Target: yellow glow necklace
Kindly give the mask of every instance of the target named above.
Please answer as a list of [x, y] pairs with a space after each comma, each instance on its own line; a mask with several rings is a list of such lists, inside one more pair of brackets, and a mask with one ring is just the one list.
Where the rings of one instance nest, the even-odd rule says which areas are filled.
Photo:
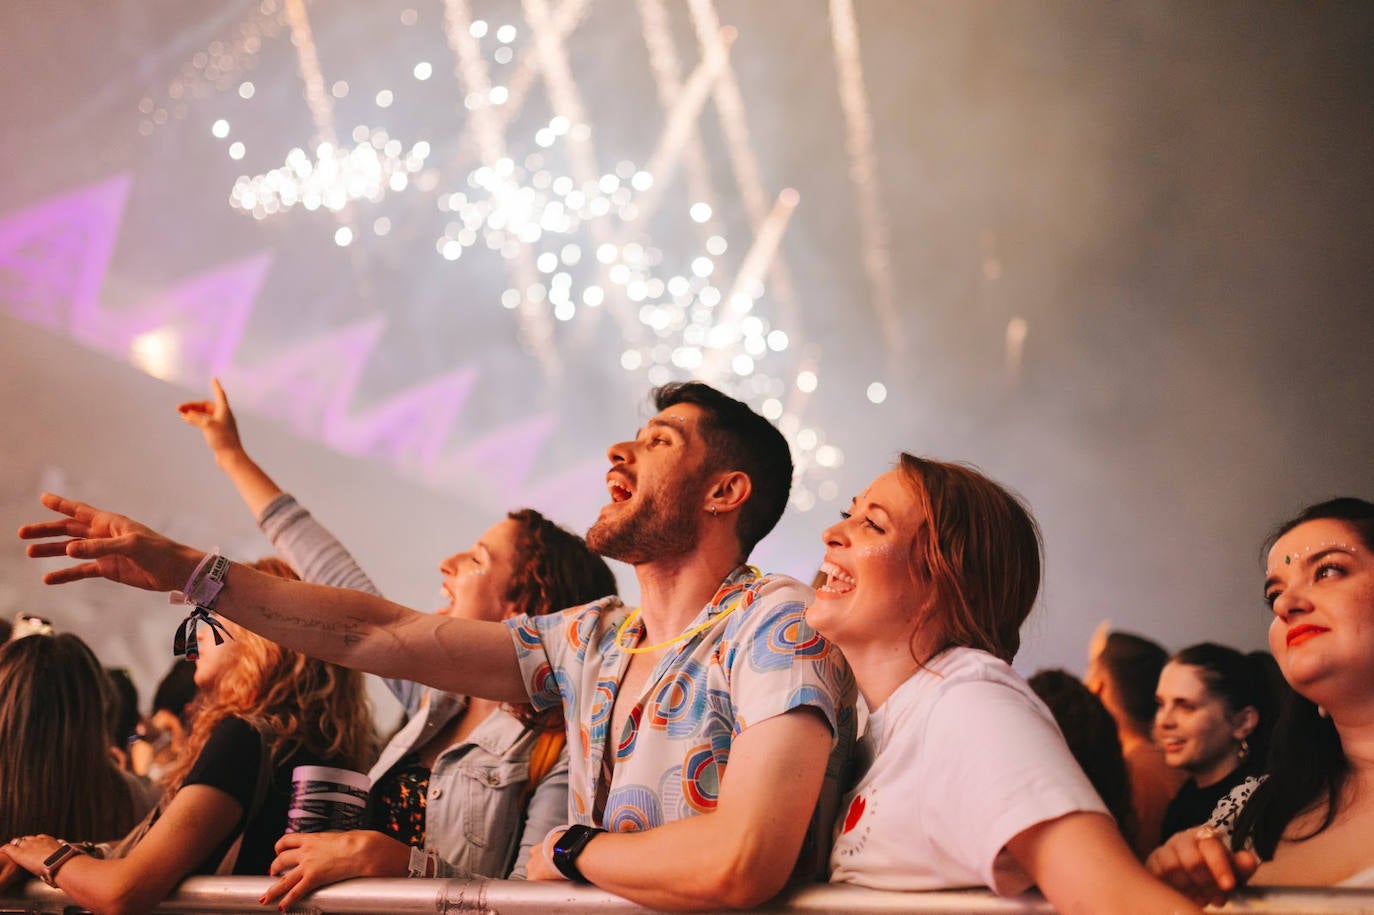
[[[740, 599], [733, 602], [729, 608], [692, 628], [674, 637], [650, 646], [637, 647], [624, 645], [624, 636], [627, 630], [640, 614], [642, 609], [637, 607], [628, 615], [618, 628], [616, 636], [616, 644], [624, 653], [632, 655], [650, 653], [687, 640], [699, 633], [706, 630], [735, 612], [743, 603], [743, 589], [741, 589]], [[761, 572], [753, 566], [748, 566], [755, 580], [761, 576]], [[738, 584], [730, 584], [723, 587], [721, 591], [738, 587]], [[720, 600], [720, 590], [711, 602], [715, 604]]]

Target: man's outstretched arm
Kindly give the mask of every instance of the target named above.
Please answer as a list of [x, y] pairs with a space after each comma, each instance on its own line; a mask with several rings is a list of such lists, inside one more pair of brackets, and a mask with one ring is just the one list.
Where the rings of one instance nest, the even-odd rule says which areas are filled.
[[[391, 678], [405, 677], [447, 691], [511, 702], [528, 702], [510, 634], [505, 625], [422, 614], [368, 593], [284, 580], [233, 563], [213, 611], [277, 643], [321, 659]], [[92, 578], [104, 578], [133, 587], [165, 592], [181, 588], [206, 554], [169, 539], [134, 520], [51, 494], [43, 494], [43, 505], [67, 517], [20, 527], [19, 538], [40, 541], [28, 547], [29, 557], [67, 556], [82, 562], [45, 574], [47, 585]]]

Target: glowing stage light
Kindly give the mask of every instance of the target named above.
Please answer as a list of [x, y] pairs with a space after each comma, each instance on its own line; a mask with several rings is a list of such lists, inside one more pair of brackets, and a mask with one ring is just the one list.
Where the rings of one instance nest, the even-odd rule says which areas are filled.
[[180, 337], [173, 331], [167, 328], [143, 333], [134, 338], [130, 347], [130, 360], [137, 366], [150, 375], [165, 380], [175, 379], [177, 359], [180, 349]]

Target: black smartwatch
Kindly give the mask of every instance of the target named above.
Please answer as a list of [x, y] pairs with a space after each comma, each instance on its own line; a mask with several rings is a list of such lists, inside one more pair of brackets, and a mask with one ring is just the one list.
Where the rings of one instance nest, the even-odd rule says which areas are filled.
[[576, 866], [576, 861], [587, 845], [596, 835], [606, 832], [604, 829], [578, 824], [571, 826], [563, 833], [555, 844], [552, 857], [555, 867], [571, 882], [585, 884], [589, 882]]

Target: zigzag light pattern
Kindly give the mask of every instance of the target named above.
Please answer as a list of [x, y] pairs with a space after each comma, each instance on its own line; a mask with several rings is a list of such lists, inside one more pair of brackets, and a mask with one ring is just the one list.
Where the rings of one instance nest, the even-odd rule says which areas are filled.
[[112, 251], [130, 182], [126, 175], [105, 182], [58, 196], [21, 210], [0, 222], [0, 302], [16, 317], [55, 330], [82, 321], [98, 308], [98, 296]]
[[551, 415], [538, 415], [457, 448], [447, 443], [479, 375], [478, 368], [462, 368], [414, 386], [365, 409], [353, 408], [360, 379], [387, 326], [381, 314], [287, 346], [271, 356], [246, 364], [236, 359], [239, 344], [272, 260], [264, 253], [196, 274], [138, 305], [115, 309], [102, 306], [100, 296], [131, 183], [124, 175], [45, 200], [0, 218], [0, 309], [20, 319], [72, 337], [84, 345], [148, 371], [152, 367], [139, 357], [139, 343], [154, 337], [170, 343], [172, 358], [151, 374], [200, 388], [211, 374], [223, 376], [238, 406], [278, 419], [297, 434], [349, 454], [382, 460], [410, 477], [435, 488], [486, 496], [502, 505], [518, 504], [534, 463], [557, 423]]

